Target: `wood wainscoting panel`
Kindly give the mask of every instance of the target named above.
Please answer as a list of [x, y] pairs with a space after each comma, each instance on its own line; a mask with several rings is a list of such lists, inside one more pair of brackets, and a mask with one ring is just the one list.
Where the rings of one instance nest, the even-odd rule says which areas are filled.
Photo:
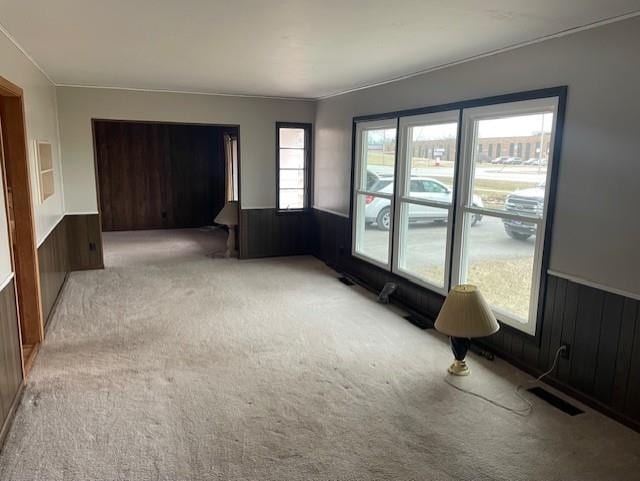
[[312, 253], [312, 212], [306, 211], [279, 213], [274, 207], [265, 209], [242, 209], [240, 214], [242, 230], [240, 245], [240, 258], [251, 258], [293, 255], [303, 255]]
[[102, 239], [100, 218], [99, 214], [67, 214], [65, 217], [68, 246], [69, 266], [69, 271], [100, 269], [104, 268]]
[[38, 248], [42, 309], [46, 327], [50, 319], [52, 310], [63, 286], [67, 275], [69, 271], [69, 257], [67, 227], [66, 216], [60, 220], [60, 221]]
[[[546, 285], [541, 331], [538, 337], [532, 337], [505, 325], [494, 335], [474, 341], [531, 374], [539, 375], [552, 365], [556, 352], [562, 344], [570, 344], [569, 359], [560, 358], [556, 369], [547, 378], [548, 383], [635, 429], [640, 431], [640, 326], [640, 301], [548, 274]], [[392, 299], [404, 306], [435, 321], [444, 299], [441, 295], [419, 286], [351, 255], [351, 231], [349, 219], [322, 211], [313, 210], [313, 247], [315, 255], [339, 272], [349, 274], [374, 291], [381, 289], [385, 282], [396, 282], [399, 286]]]
[[9, 425], [11, 415], [15, 407], [22, 383], [22, 367], [20, 338], [19, 334], [14, 282], [12, 279], [0, 292], [0, 448]]

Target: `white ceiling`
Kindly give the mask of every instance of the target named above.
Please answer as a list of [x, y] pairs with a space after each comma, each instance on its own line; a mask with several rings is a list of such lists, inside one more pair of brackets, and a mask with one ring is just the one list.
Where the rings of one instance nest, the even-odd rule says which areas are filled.
[[389, 80], [640, 10], [640, 0], [218, 0], [0, 0], [0, 24], [57, 84], [308, 98], [317, 98]]

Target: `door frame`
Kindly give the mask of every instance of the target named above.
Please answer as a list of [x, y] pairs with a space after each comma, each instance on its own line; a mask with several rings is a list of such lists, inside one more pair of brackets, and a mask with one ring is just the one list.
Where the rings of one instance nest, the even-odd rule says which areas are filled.
[[[23, 90], [18, 86], [0, 76], [0, 117], [2, 121], [3, 147], [4, 152], [2, 166], [3, 187], [5, 191], [5, 198], [12, 269], [15, 277], [15, 290], [17, 311], [22, 348], [26, 345], [32, 346], [30, 359], [22, 359], [23, 376], [27, 375], [32, 361], [39, 345], [44, 337], [44, 329], [42, 312], [39, 267], [34, 221], [33, 200], [31, 190], [31, 180], [29, 172], [29, 157], [25, 122]], [[11, 189], [11, 201], [15, 226], [13, 231], [14, 243], [12, 239], [9, 212], [9, 189]]]

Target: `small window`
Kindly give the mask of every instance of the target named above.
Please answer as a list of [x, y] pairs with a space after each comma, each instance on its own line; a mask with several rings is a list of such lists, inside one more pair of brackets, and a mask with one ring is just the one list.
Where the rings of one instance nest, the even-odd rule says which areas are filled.
[[311, 124], [276, 123], [277, 133], [276, 137], [277, 151], [277, 208], [284, 211], [289, 210], [302, 210], [310, 207], [310, 163], [311, 141]]
[[46, 142], [36, 141], [37, 153], [38, 172], [40, 191], [40, 201], [43, 202], [55, 193], [55, 187], [53, 167], [53, 160], [52, 147], [50, 143]]

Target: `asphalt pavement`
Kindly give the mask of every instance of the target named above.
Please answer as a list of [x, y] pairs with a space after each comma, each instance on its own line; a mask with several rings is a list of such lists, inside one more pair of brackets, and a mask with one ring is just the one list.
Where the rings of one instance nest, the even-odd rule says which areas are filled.
[[[531, 237], [525, 241], [521, 241], [510, 238], [506, 233], [501, 219], [484, 216], [481, 222], [471, 228], [468, 243], [469, 254], [473, 260], [509, 259], [533, 256], [534, 250], [535, 237]], [[430, 223], [410, 224], [408, 239], [407, 252], [412, 264], [426, 267], [443, 265], [445, 260], [447, 228], [445, 224]], [[386, 262], [390, 232], [378, 230], [376, 226], [368, 226], [365, 230], [364, 238], [362, 242], [363, 250], [368, 256]]]

